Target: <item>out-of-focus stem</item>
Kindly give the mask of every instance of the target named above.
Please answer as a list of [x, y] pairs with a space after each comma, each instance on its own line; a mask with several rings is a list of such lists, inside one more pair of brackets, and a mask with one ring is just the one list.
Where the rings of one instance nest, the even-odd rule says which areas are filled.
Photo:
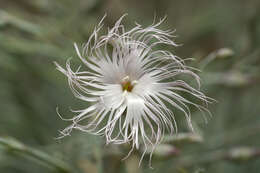
[[226, 160], [234, 162], [239, 162], [239, 163], [243, 162], [260, 157], [260, 150], [259, 148], [245, 147], [236, 147], [238, 148], [233, 148], [229, 150], [219, 150], [212, 152], [201, 154], [198, 156], [193, 155], [187, 156], [183, 156], [178, 159], [177, 163], [174, 164], [179, 165], [181, 166], [179, 167], [187, 167], [197, 164], [213, 163], [220, 160]]
[[176, 145], [179, 144], [183, 144], [187, 143], [188, 144], [195, 143], [199, 143], [203, 142], [203, 140], [202, 136], [198, 135], [199, 134], [189, 133], [178, 133], [180, 134], [172, 135], [165, 135], [163, 142], [163, 143], [167, 143]]
[[71, 172], [69, 167], [62, 161], [47, 154], [43, 152], [33, 148], [27, 146], [18, 141], [17, 140], [10, 137], [0, 137], [0, 145], [4, 146], [8, 151], [18, 152], [25, 155], [32, 157], [44, 163], [49, 166], [56, 168], [57, 170], [58, 171], [62, 173], [67, 173]]
[[201, 63], [200, 68], [202, 69], [206, 67], [209, 63], [218, 58], [223, 58], [232, 57], [234, 54], [233, 50], [232, 50], [228, 48], [222, 48], [220, 49], [219, 49], [211, 53], [204, 59], [203, 60]]

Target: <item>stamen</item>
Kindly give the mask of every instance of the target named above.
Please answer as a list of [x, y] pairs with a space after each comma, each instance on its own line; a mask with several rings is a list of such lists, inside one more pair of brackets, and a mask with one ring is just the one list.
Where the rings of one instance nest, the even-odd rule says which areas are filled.
[[123, 78], [122, 81], [123, 82], [129, 81], [130, 77], [128, 76], [127, 76]]
[[133, 88], [133, 86], [130, 81], [126, 81], [128, 82], [124, 82], [123, 81], [122, 86], [123, 91], [126, 91], [131, 92]]
[[131, 81], [133, 82], [131, 83], [133, 86], [137, 84], [139, 82], [137, 80], [133, 80], [135, 81]]
[[122, 81], [121, 85], [122, 87], [123, 92], [124, 91], [131, 92], [134, 87], [134, 85], [135, 85], [139, 82], [135, 81], [137, 80], [131, 81], [129, 76], [127, 76], [123, 78]]

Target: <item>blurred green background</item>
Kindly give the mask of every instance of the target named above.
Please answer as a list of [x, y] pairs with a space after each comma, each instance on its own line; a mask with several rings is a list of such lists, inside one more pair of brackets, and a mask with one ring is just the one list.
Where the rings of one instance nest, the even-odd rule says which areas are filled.
[[[175, 172], [180, 173], [236, 173], [249, 172], [256, 173], [260, 172], [260, 28], [260, 0], [198, 0], [194, 1], [181, 0], [46, 0], [0, 0], [0, 151], [0, 173], [22, 173], [33, 172], [42, 173], [55, 172], [88, 173], [144, 173], [148, 172], [161, 173]], [[58, 117], [55, 109], [58, 105], [60, 113], [66, 117], [74, 116], [70, 109], [77, 109], [88, 106], [73, 97], [64, 76], [56, 70], [53, 61], [65, 65], [66, 59], [76, 56], [73, 43], [84, 43], [105, 13], [107, 17], [104, 22], [105, 27], [111, 27], [116, 20], [124, 13], [129, 13], [123, 22], [127, 28], [133, 27], [135, 21], [146, 26], [152, 23], [155, 14], [158, 18], [168, 16], [162, 28], [168, 28], [177, 29], [177, 35], [176, 42], [184, 45], [173, 50], [177, 55], [183, 58], [195, 58], [188, 64], [203, 70], [200, 74], [202, 81], [202, 90], [209, 96], [217, 100], [217, 103], [211, 104], [209, 108], [213, 115], [206, 124], [199, 111], [194, 110], [192, 117], [198, 135], [189, 134], [186, 127], [178, 129], [181, 135], [167, 138], [154, 154], [152, 162], [153, 169], [149, 169], [149, 155], [145, 156], [140, 168], [138, 164], [141, 154], [137, 150], [125, 161], [120, 160], [128, 153], [128, 146], [104, 146], [105, 138], [74, 131], [72, 135], [60, 140], [54, 139], [59, 136], [59, 131], [69, 124]], [[78, 58], [73, 58], [75, 64], [79, 63]]]

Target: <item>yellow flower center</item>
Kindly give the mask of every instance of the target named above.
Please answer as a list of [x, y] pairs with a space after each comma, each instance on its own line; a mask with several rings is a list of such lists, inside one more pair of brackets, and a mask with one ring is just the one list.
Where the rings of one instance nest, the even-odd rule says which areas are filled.
[[131, 92], [134, 86], [132, 85], [130, 81], [125, 81], [121, 83], [122, 87], [123, 92], [124, 91]]

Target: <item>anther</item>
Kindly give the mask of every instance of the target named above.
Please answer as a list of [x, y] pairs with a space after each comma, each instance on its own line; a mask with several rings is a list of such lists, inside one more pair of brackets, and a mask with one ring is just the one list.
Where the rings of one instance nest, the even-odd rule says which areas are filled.
[[132, 81], [130, 81], [130, 77], [128, 76], [127, 76], [123, 78], [121, 84], [123, 92], [124, 91], [131, 92], [135, 84], [136, 86], [137, 82], [136, 80]]

